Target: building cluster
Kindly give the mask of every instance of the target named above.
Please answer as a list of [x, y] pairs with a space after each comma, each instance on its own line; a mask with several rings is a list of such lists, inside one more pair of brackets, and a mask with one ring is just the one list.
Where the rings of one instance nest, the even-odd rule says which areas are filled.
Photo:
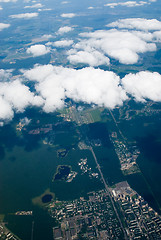
[[93, 177], [98, 178], [98, 176], [99, 176], [97, 172], [95, 173], [94, 171], [93, 173], [91, 167], [89, 167], [87, 162], [87, 158], [83, 159], [84, 158], [80, 159], [79, 163], [78, 161], [78, 167], [79, 165], [81, 172], [82, 170], [82, 174], [83, 174], [87, 173], [91, 179]]
[[138, 149], [136, 149], [136, 146], [133, 146], [134, 150], [129, 149], [125, 143], [123, 142], [125, 141], [120, 140], [117, 135], [117, 132], [113, 132], [110, 136], [110, 138], [114, 146], [115, 150], [116, 153], [120, 162], [121, 167], [121, 171], [122, 171], [124, 175], [127, 175], [135, 173], [140, 171], [139, 167], [136, 162], [136, 160], [140, 153]]
[[53, 228], [53, 236], [55, 240], [80, 239], [117, 240], [134, 240], [138, 239], [143, 240], [161, 240], [161, 216], [149, 206], [147, 202], [136, 192], [132, 189], [126, 181], [117, 184], [112, 188], [110, 188], [110, 192], [123, 226], [124, 226], [124, 232], [117, 217], [110, 199], [109, 194], [105, 189], [97, 192], [92, 192], [88, 194], [88, 199], [81, 198], [73, 201], [62, 201], [64, 202], [56, 201], [51, 203], [48, 207], [50, 215], [55, 218], [57, 222], [57, 226]]
[[45, 134], [51, 131], [52, 131], [52, 124], [47, 124], [43, 127], [34, 129], [29, 131], [28, 134], [34, 135]]
[[64, 202], [53, 202], [49, 207], [49, 212], [52, 217], [56, 218], [58, 225], [53, 230], [54, 239], [58, 240], [59, 239], [65, 240], [68, 239], [79, 239], [79, 237], [86, 239], [97, 239], [101, 240], [110, 239], [116, 240], [123, 239], [123, 233], [120, 226], [119, 222], [116, 216], [108, 194], [105, 190], [102, 190], [98, 192], [93, 192], [88, 194], [88, 199], [81, 198], [77, 200]]
[[83, 111], [78, 109], [78, 111], [76, 107], [77, 106], [72, 105], [74, 106], [68, 106], [70, 107], [65, 110], [67, 111], [63, 113], [62, 112], [60, 116], [64, 118], [64, 120], [69, 122], [71, 121], [76, 122], [79, 126], [83, 124], [89, 124], [94, 122], [94, 121], [90, 112], [91, 111]]
[[116, 186], [112, 191], [115, 200], [118, 204], [120, 209], [121, 209], [126, 227], [126, 230], [129, 238], [127, 239], [141, 239], [160, 240], [161, 238], [161, 218], [156, 211], [153, 210], [144, 199], [133, 190], [132, 190], [127, 182], [123, 182], [116, 184]]
[[33, 212], [31, 211], [18, 211], [14, 214], [17, 215], [28, 216], [32, 216]]
[[121, 108], [119, 110], [119, 120], [129, 120], [127, 121], [134, 119], [138, 116], [152, 116], [160, 114], [161, 110], [160, 107], [157, 106], [156, 103], [155, 103], [151, 101], [148, 102], [147, 101], [145, 105], [144, 106], [143, 104], [141, 109], [135, 109], [138, 107], [136, 107], [132, 109], [130, 105], [128, 103], [126, 106], [126, 104]]
[[24, 127], [28, 125], [30, 123], [31, 119], [29, 119], [26, 117], [22, 119], [20, 119], [20, 121], [16, 126], [16, 130], [18, 131], [22, 131], [23, 128], [24, 130]]
[[13, 235], [15, 234], [12, 233], [6, 228], [4, 223], [0, 223], [0, 239], [3, 240], [21, 240], [17, 237]]
[[89, 149], [89, 147], [84, 141], [80, 141], [78, 144], [78, 146], [80, 150], [84, 150]]

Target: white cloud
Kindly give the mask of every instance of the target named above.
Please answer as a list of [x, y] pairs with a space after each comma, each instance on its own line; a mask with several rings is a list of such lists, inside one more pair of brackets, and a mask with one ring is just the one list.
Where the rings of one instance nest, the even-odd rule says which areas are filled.
[[40, 66], [36, 64], [33, 69], [28, 70], [24, 70], [20, 71], [24, 74], [24, 76], [31, 80], [37, 81], [41, 81], [40, 82], [47, 78], [52, 74], [53, 70], [53, 66], [49, 64], [47, 65], [43, 65], [41, 66], [40, 64]]
[[0, 10], [4, 10], [3, 9], [0, 5]]
[[50, 40], [48, 39], [53, 38], [53, 35], [49, 34], [44, 34], [41, 38], [45, 41], [46, 40]]
[[72, 18], [76, 16], [76, 14], [72, 13], [65, 13], [61, 14], [61, 17], [66, 18]]
[[[73, 59], [72, 55], [76, 55], [74, 56], [82, 61], [80, 54], [84, 56], [83, 58], [85, 59], [85, 54], [88, 56], [95, 52], [96, 51], [100, 53], [98, 56], [98, 61], [103, 55], [104, 59], [108, 56], [117, 60], [121, 63], [126, 64], [133, 64], [137, 62], [139, 58], [139, 53], [143, 53], [149, 51], [155, 51], [156, 47], [155, 43], [150, 43], [145, 40], [147, 37], [149, 40], [149, 36], [148, 36], [144, 34], [140, 34], [140, 36], [138, 32], [131, 32], [127, 30], [119, 30], [113, 29], [109, 30], [100, 30], [93, 32], [89, 32], [81, 33], [80, 36], [83, 37], [78, 43], [74, 45], [73, 51], [68, 52], [69, 57], [68, 58], [72, 60]], [[94, 54], [94, 57], [97, 58], [97, 54]], [[81, 54], [80, 51], [84, 51]]]
[[149, 30], [147, 31], [154, 30], [161, 30], [161, 22], [155, 19], [151, 19], [137, 18], [129, 18], [127, 19], [120, 19], [107, 25], [109, 27], [125, 28], [130, 29]]
[[30, 91], [28, 87], [23, 84], [20, 79], [13, 80], [12, 71], [13, 70], [6, 70], [0, 69], [0, 119], [3, 120], [10, 120], [13, 118], [15, 110], [17, 112], [23, 112], [27, 106], [37, 106], [39, 107], [42, 106], [44, 101], [41, 97], [36, 95]]
[[[15, 110], [19, 112], [23, 112], [26, 107], [30, 105], [38, 105], [38, 106], [42, 104], [42, 98], [38, 97], [38, 96], [34, 96], [34, 94], [30, 92], [29, 88], [21, 83], [20, 80], [16, 80], [12, 82], [10, 82], [0, 83], [0, 96], [3, 96], [3, 99], [9, 103]], [[37, 102], [37, 97], [40, 100], [38, 101]]]
[[35, 87], [37, 91], [45, 100], [44, 111], [51, 112], [58, 108], [63, 107], [65, 98], [71, 98], [77, 101], [83, 101], [90, 104], [92, 103], [97, 104], [100, 106], [104, 106], [108, 107], [113, 108], [117, 105], [122, 105], [123, 101], [127, 99], [125, 92], [119, 85], [120, 79], [117, 75], [112, 72], [91, 68], [86, 68], [78, 70], [60, 67], [54, 67], [50, 65], [43, 66], [35, 66], [35, 68], [24, 72], [24, 76], [33, 81], [36, 81], [37, 83]]
[[34, 12], [35, 13], [26, 13], [20, 14], [10, 15], [11, 18], [24, 19], [30, 19], [38, 16], [38, 13]]
[[73, 64], [81, 63], [88, 64], [91, 66], [108, 65], [109, 65], [110, 62], [108, 57], [105, 57], [103, 54], [96, 50], [86, 51], [71, 51], [73, 50], [67, 52], [68, 56], [68, 60]]
[[11, 120], [13, 117], [14, 113], [10, 104], [6, 101], [0, 96], [0, 119], [3, 120], [7, 120], [5, 119]]
[[26, 52], [29, 54], [31, 54], [35, 57], [44, 55], [50, 52], [50, 48], [45, 46], [46, 45], [38, 44], [36, 45], [34, 45], [28, 48]]
[[24, 3], [28, 3], [32, 1], [30, 0], [23, 0]]
[[73, 40], [59, 40], [61, 41], [57, 41], [53, 43], [54, 46], [59, 47], [67, 47], [72, 45], [73, 44]]
[[161, 42], [161, 21], [154, 19], [128, 18], [130, 19], [122, 19], [111, 23], [106, 26], [111, 27], [117, 27], [122, 29], [99, 30], [92, 32], [86, 32], [79, 34], [80, 37], [78, 43], [72, 46], [72, 48], [67, 53], [69, 61], [73, 64], [82, 63], [88, 64], [91, 66], [98, 66], [103, 64], [108, 65], [110, 60], [107, 58], [112, 58], [117, 60], [123, 64], [134, 64], [138, 62], [140, 53], [144, 53], [157, 50], [156, 42]]
[[135, 74], [129, 74], [125, 76], [122, 80], [122, 84], [126, 92], [133, 96], [136, 100], [137, 101], [145, 102], [148, 98], [149, 99], [153, 101], [161, 101], [161, 76], [159, 73], [155, 72], [154, 72], [143, 71]]
[[8, 70], [0, 69], [0, 82], [3, 82], [9, 80], [11, 77], [12, 79], [12, 70]]
[[10, 24], [0, 23], [0, 31], [2, 31], [2, 30], [7, 28], [10, 27]]
[[45, 11], [51, 11], [53, 9], [49, 8], [43, 9], [41, 8], [37, 10], [40, 12]]
[[142, 6], [146, 4], [150, 4], [148, 2], [144, 1], [138, 1], [140, 2], [134, 1], [128, 1], [124, 2], [110, 3], [103, 5], [111, 8], [113, 8], [117, 6], [122, 6], [131, 7], [135, 7]]
[[101, 70], [102, 69], [96, 69], [92, 67], [83, 68], [78, 70], [64, 67], [57, 67], [50, 65], [36, 65], [31, 69], [22, 71], [24, 77], [28, 80], [32, 81], [35, 87], [35, 92], [31, 92], [28, 86], [24, 85], [20, 79], [13, 80], [11, 77], [11, 71], [0, 71], [1, 74], [6, 81], [0, 82], [0, 119], [11, 119], [15, 112], [23, 112], [28, 107], [37, 106], [42, 108], [46, 112], [52, 112], [59, 108], [63, 107], [66, 98], [70, 98], [77, 102], [82, 101], [89, 104], [95, 104], [99, 106], [103, 106], [109, 108], [114, 108], [123, 104], [129, 97], [133, 97], [137, 101], [144, 102], [148, 99], [161, 102], [161, 74], [154, 72], [143, 71], [135, 74], [128, 74], [121, 80], [114, 72]]
[[68, 26], [63, 26], [65, 27], [60, 27], [57, 33], [59, 34], [63, 34], [68, 32], [73, 31], [73, 28]]
[[70, 2], [66, 1], [62, 1], [64, 2], [61, 2], [61, 4], [68, 4]]
[[161, 42], [161, 31], [157, 31], [153, 32], [153, 37], [157, 42]]
[[36, 3], [36, 4], [30, 6], [26, 6], [23, 8], [42, 8], [44, 6], [40, 3]]
[[104, 5], [104, 6], [108, 7], [113, 8], [119, 5], [118, 3], [109, 3]]
[[143, 31], [131, 31], [132, 33], [141, 39], [147, 42], [153, 42], [154, 38], [154, 34], [150, 32], [145, 31], [147, 32]]

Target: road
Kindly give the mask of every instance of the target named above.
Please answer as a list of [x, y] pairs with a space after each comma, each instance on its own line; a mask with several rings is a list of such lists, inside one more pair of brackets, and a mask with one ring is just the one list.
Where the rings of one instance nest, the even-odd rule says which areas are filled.
[[[121, 227], [124, 234], [124, 239], [127, 240], [128, 240], [126, 232], [123, 226], [120, 218], [116, 208], [112, 197], [108, 186], [105, 180], [99, 164], [97, 160], [97, 158], [93, 150], [92, 146], [90, 146], [89, 149], [91, 152], [93, 156], [97, 166], [99, 172], [104, 185], [107, 192], [109, 196], [114, 210], [119, 221]], [[114, 121], [120, 133], [123, 138], [124, 139], [125, 139], [122, 133], [117, 124], [116, 120], [113, 115], [111, 111], [112, 110], [109, 110]], [[78, 117], [78, 114], [76, 110], [75, 113], [76, 117]]]
[[111, 195], [111, 193], [107, 184], [105, 180], [99, 164], [97, 160], [97, 158], [94, 152], [92, 147], [89, 147], [89, 149], [91, 152], [94, 158], [99, 172], [102, 180], [104, 184], [106, 190], [109, 196], [113, 207], [117, 217], [119, 221], [121, 227], [124, 234], [124, 239], [127, 240], [128, 240], [126, 232], [123, 226], [120, 218], [114, 203], [113, 199]]
[[34, 221], [32, 221], [32, 227], [31, 236], [31, 240], [33, 240], [33, 236], [34, 228]]
[[109, 109], [108, 109], [110, 113], [117, 128], [121, 136], [126, 143], [126, 140], [118, 125], [116, 120], [111, 110]]

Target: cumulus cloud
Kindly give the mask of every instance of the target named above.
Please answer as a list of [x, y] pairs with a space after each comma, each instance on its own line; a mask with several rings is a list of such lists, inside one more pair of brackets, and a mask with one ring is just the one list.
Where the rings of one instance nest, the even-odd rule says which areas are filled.
[[0, 31], [2, 31], [2, 30], [7, 28], [10, 27], [10, 24], [0, 23]]
[[10, 15], [11, 18], [24, 19], [30, 19], [38, 16], [38, 13], [36, 12], [32, 13], [26, 13], [20, 14]]
[[76, 14], [72, 13], [65, 13], [61, 14], [61, 17], [66, 18], [72, 18], [76, 16]]
[[53, 9], [49, 8], [47, 8], [43, 9], [42, 8], [38, 9], [39, 12], [44, 11], [51, 11]]
[[42, 8], [44, 6], [40, 3], [36, 3], [36, 4], [30, 6], [26, 6], [23, 8]]
[[[127, 30], [122, 30], [113, 29], [109, 30], [98, 30], [94, 32], [89, 32], [81, 33], [80, 36], [83, 37], [76, 45], [75, 43], [73, 50], [67, 53], [69, 55], [68, 59], [72, 61], [75, 59], [79, 60], [85, 59], [85, 53], [90, 59], [91, 53], [95, 59], [98, 58], [98, 63], [100, 62], [99, 59], [105, 60], [105, 56], [107, 59], [107, 56], [115, 59], [124, 64], [132, 64], [137, 63], [139, 57], [138, 53], [143, 53], [149, 51], [155, 51], [156, 47], [155, 43], [150, 43], [145, 40], [148, 37], [140, 33], [140, 36], [138, 32], [131, 32]], [[106, 64], [110, 62], [106, 60]], [[97, 66], [96, 62], [93, 66]]]
[[0, 69], [0, 81], [3, 82], [10, 79], [11, 77], [12, 79], [12, 70], [13, 69], [9, 70]]
[[33, 93], [31, 90], [20, 79], [13, 80], [11, 71], [6, 70], [0, 71], [0, 76], [4, 77], [0, 84], [0, 120], [8, 119], [12, 119], [14, 115], [14, 112], [23, 112], [28, 107], [37, 106], [42, 108], [46, 113], [52, 112], [59, 108], [63, 108], [66, 98], [70, 98], [77, 102], [82, 101], [89, 104], [94, 104], [112, 109], [123, 104], [123, 102], [132, 97], [137, 101], [144, 102], [148, 99], [157, 102], [161, 102], [161, 74], [154, 72], [143, 71], [135, 74], [129, 74], [120, 80], [120, 77], [113, 72], [96, 69], [92, 67], [88, 67], [81, 69], [74, 69], [62, 67], [57, 67], [49, 64], [47, 65], [36, 65], [31, 69], [22, 71], [22, 77], [33, 82], [35, 89]]
[[73, 31], [73, 28], [68, 26], [63, 26], [65, 27], [60, 27], [57, 33], [59, 34], [63, 34], [68, 32]]
[[134, 1], [128, 1], [124, 2], [110, 3], [103, 5], [111, 8], [113, 8], [117, 6], [122, 6], [131, 7], [135, 7], [142, 6], [146, 4], [150, 4], [148, 2], [144, 1], [138, 1], [140, 2]]
[[151, 19], [137, 18], [129, 18], [127, 19], [120, 19], [107, 25], [109, 27], [125, 28], [130, 29], [149, 30], [147, 31], [154, 30], [161, 30], [161, 22], [155, 19]]
[[2, 96], [4, 100], [10, 104], [11, 107], [12, 105], [14, 109], [19, 112], [23, 112], [26, 107], [30, 105], [38, 105], [38, 106], [42, 104], [42, 98], [39, 97], [41, 96], [34, 96], [34, 94], [30, 92], [29, 88], [21, 83], [20, 80], [16, 80], [12, 82], [10, 82], [0, 83], [0, 96]]
[[156, 38], [153, 33], [149, 32], [145, 31], [147, 32], [143, 31], [132, 31], [132, 33], [141, 39], [147, 42], [153, 42], [154, 40], [154, 38]]
[[161, 31], [157, 31], [153, 32], [153, 37], [157, 42], [161, 42]]
[[62, 1], [64, 2], [61, 2], [61, 4], [68, 4], [70, 2], [66, 1]]
[[22, 72], [26, 78], [29, 78], [27, 79], [37, 81], [39, 80], [40, 82], [47, 78], [52, 74], [53, 70], [53, 65], [47, 64], [49, 65], [40, 65], [40, 66], [36, 64], [34, 68], [29, 70], [22, 70]]
[[38, 44], [36, 45], [34, 45], [28, 48], [26, 52], [29, 54], [31, 54], [35, 57], [44, 55], [50, 52], [50, 48], [45, 46], [46, 45]]
[[80, 38], [77, 44], [73, 45], [71, 50], [67, 52], [69, 61], [73, 64], [82, 63], [88, 64], [91, 66], [98, 66], [103, 64], [108, 65], [110, 61], [109, 62], [109, 57], [117, 60], [123, 64], [134, 64], [138, 62], [140, 53], [143, 53], [157, 50], [157, 46], [156, 43], [161, 41], [161, 22], [155, 19], [133, 18], [126, 19], [121, 19], [117, 21], [111, 23], [107, 25], [108, 28], [115, 27], [114, 29], [103, 30], [99, 30], [92, 32], [86, 32], [79, 34]]
[[28, 87], [22, 83], [20, 79], [13, 80], [12, 71], [13, 70], [6, 70], [0, 69], [0, 119], [3, 120], [10, 120], [13, 118], [15, 110], [17, 112], [23, 112], [27, 106], [39, 106], [43, 105], [44, 100], [40, 96], [36, 95], [30, 91], [29, 87]]
[[46, 40], [50, 40], [48, 39], [53, 38], [53, 35], [49, 34], [44, 34], [41, 38], [45, 41]]
[[70, 55], [67, 57], [69, 61], [73, 64], [81, 63], [88, 64], [91, 66], [108, 65], [110, 64], [109, 58], [104, 56], [102, 53], [96, 50], [84, 51], [69, 50], [67, 54]]
[[61, 41], [57, 41], [52, 44], [56, 47], [67, 47], [72, 45], [73, 44], [73, 40], [59, 40]]
[[10, 104], [6, 101], [0, 96], [0, 119], [3, 120], [7, 120], [5, 119], [10, 120], [13, 118], [14, 114], [14, 113]]
[[122, 80], [122, 84], [126, 92], [133, 96], [134, 97], [136, 101], [144, 102], [148, 99], [152, 100], [153, 101], [161, 101], [161, 76], [159, 73], [155, 72], [142, 71], [135, 74], [129, 74], [125, 76]]
[[127, 99], [126, 93], [119, 85], [120, 79], [115, 73], [108, 71], [104, 71], [99, 69], [89, 68], [84, 68], [79, 70], [66, 68], [62, 67], [54, 67], [50, 65], [43, 66], [36, 66], [32, 70], [25, 71], [24, 75], [26, 78], [37, 82], [35, 86], [36, 90], [45, 100], [44, 111], [49, 112], [53, 111], [57, 108], [63, 107], [65, 98], [71, 98], [76, 101], [83, 101], [90, 104], [92, 103], [101, 106], [105, 106], [113, 109], [117, 105], [122, 105], [123, 101]]

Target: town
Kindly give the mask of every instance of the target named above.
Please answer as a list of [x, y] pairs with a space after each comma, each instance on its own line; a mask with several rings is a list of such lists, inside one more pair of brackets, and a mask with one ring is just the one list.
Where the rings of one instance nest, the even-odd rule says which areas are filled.
[[[157, 239], [161, 239], [161, 216], [149, 206], [147, 202], [136, 192], [132, 189], [126, 181], [117, 184], [111, 188], [109, 193], [105, 189], [97, 192], [89, 192], [87, 199], [82, 197], [72, 201], [54, 201], [48, 205], [48, 210], [50, 215], [57, 220], [57, 227], [53, 227], [53, 236], [55, 240], [62, 239], [62, 240], [73, 239], [98, 239], [102, 240], [123, 239]], [[110, 199], [109, 194], [112, 196], [113, 200], [124, 226], [125, 232], [123, 232]]]
[[20, 240], [20, 238], [16, 236], [7, 229], [9, 228], [6, 228], [5, 223], [1, 222], [0, 225], [0, 239], [3, 240]]
[[80, 236], [86, 239], [122, 239], [123, 235], [119, 222], [116, 216], [109, 197], [105, 190], [102, 190], [98, 192], [92, 192], [88, 194], [88, 199], [82, 198], [73, 201], [61, 202], [57, 201], [50, 204], [49, 207], [49, 212], [52, 217], [56, 217], [58, 223], [58, 227], [53, 228], [54, 239], [75, 239]]
[[[102, 147], [103, 145], [102, 140], [98, 138], [89, 139], [86, 134], [86, 128], [83, 126], [96, 122], [103, 110], [101, 109], [91, 109], [85, 110], [81, 107], [77, 108], [76, 105], [71, 106], [69, 103], [69, 107], [60, 113], [60, 117], [64, 120], [61, 124], [72, 122], [76, 123], [73, 126], [78, 134], [78, 138], [77, 145], [80, 150], [89, 150], [91, 153], [96, 164], [96, 172], [93, 172], [91, 168], [88, 164], [88, 157], [80, 158], [77, 163], [81, 171], [81, 175], [88, 174], [90, 178], [99, 178], [104, 185], [105, 188], [96, 192], [95, 191], [88, 193], [86, 197], [83, 196], [78, 199], [67, 201], [60, 201], [57, 199], [52, 199], [50, 203], [46, 206], [51, 217], [56, 220], [56, 224], [53, 228], [53, 238], [57, 240], [80, 239], [117, 240], [140, 239], [142, 240], [161, 239], [161, 216], [135, 191], [130, 187], [127, 181], [118, 183], [113, 186], [109, 186], [105, 179], [100, 165], [95, 152], [96, 147]], [[124, 136], [118, 125], [118, 121], [111, 110], [108, 110], [107, 115], [113, 125], [108, 136], [112, 144], [120, 163], [120, 167], [124, 176], [138, 173], [142, 173], [137, 163], [137, 159], [140, 154], [139, 150], [135, 143], [130, 143]], [[53, 124], [47, 124], [31, 130], [27, 133], [31, 135], [40, 134], [46, 134], [43, 143], [46, 144], [53, 145], [55, 133]], [[64, 158], [68, 153], [68, 149], [63, 146], [57, 148], [57, 158]], [[76, 177], [78, 173], [71, 170], [64, 178], [65, 182], [70, 182]], [[28, 123], [21, 121], [17, 128], [18, 131], [25, 130], [25, 127]], [[54, 176], [54, 180], [63, 178], [62, 172], [58, 172]], [[59, 167], [67, 167], [66, 165], [60, 165]]]
[[120, 162], [121, 167], [121, 171], [122, 171], [124, 175], [134, 174], [135, 173], [140, 172], [139, 166], [138, 166], [136, 162], [138, 155], [139, 157], [140, 151], [135, 147], [137, 146], [133, 146], [133, 151], [128, 148], [124, 140], [120, 140], [117, 135], [117, 132], [112, 132], [112, 133], [110, 136], [111, 142], [113, 143], [115, 151], [117, 155]]

